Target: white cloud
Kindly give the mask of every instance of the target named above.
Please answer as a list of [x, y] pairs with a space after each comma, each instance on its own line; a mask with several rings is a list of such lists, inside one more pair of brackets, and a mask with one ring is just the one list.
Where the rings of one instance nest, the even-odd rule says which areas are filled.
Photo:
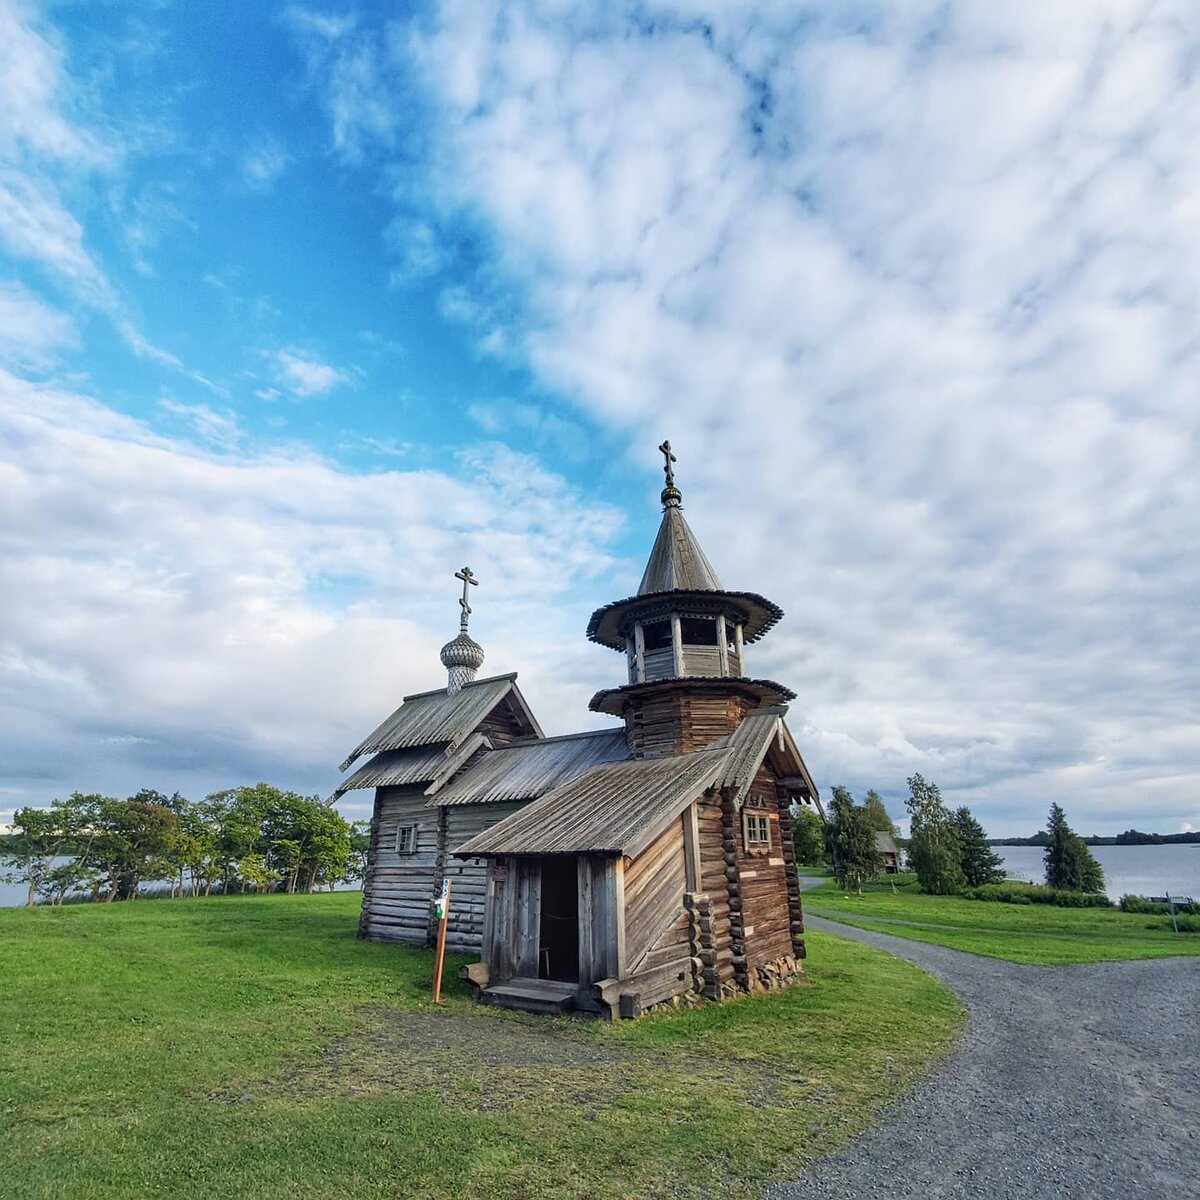
[[18, 368], [42, 368], [50, 364], [60, 348], [76, 344], [75, 326], [68, 316], [48, 306], [19, 284], [0, 281], [0, 360]]
[[326, 393], [345, 381], [344, 373], [309, 354], [293, 347], [276, 351], [271, 357], [276, 367], [279, 384], [294, 395], [302, 398]]
[[[0, 679], [0, 793], [15, 803], [45, 801], [74, 787], [128, 793], [143, 785], [193, 792], [267, 776], [308, 791], [333, 789], [336, 763], [404, 694], [443, 682], [437, 649], [458, 627], [452, 571], [468, 560], [483, 581], [473, 625], [495, 672], [518, 669], [549, 728], [558, 713], [581, 712], [608, 659], [578, 636], [588, 610], [573, 589], [608, 569], [603, 544], [614, 524], [610, 513], [584, 507], [559, 479], [500, 447], [478, 447], [463, 461], [463, 479], [429, 470], [354, 475], [308, 455], [209, 453], [187, 440], [164, 437], [92, 400], [0, 375], [0, 504], [9, 518], [0, 527]], [[570, 664], [564, 706], [564, 681], [556, 677], [559, 655]], [[180, 415], [206, 420], [194, 407], [173, 406]]]
[[240, 161], [240, 168], [244, 185], [256, 191], [265, 191], [270, 189], [286, 168], [289, 162], [289, 157], [276, 139], [268, 137], [263, 137], [245, 151]]
[[[776, 595], [793, 615], [755, 654], [755, 662], [801, 690], [793, 715], [821, 780], [899, 790], [917, 768], [1002, 831], [1038, 824], [1050, 799], [1064, 800], [1078, 825], [1194, 821], [1200, 781], [1200, 721], [1194, 679], [1200, 497], [1197, 365], [1200, 84], [1191, 70], [1200, 42], [1192, 5], [1009, 6], [929, 3], [907, 5], [722, 5], [446, 4], [420, 29], [396, 29], [360, 54], [397, 53], [424, 71], [431, 114], [429, 189], [444, 219], [471, 218], [489, 255], [477, 277], [444, 292], [442, 310], [479, 329], [481, 345], [524, 358], [547, 384], [641, 448], [671, 434], [690, 516], [727, 581]], [[357, 124], [344, 108], [333, 120], [386, 154], [392, 133], [372, 128], [372, 112], [408, 102], [377, 66]], [[347, 94], [329, 70], [329, 103]]]

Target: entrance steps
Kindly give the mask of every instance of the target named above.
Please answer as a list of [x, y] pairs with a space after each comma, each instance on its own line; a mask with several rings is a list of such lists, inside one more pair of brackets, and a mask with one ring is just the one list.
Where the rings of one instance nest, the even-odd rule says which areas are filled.
[[542, 1014], [554, 1014], [567, 1012], [575, 1008], [575, 995], [577, 988], [576, 983], [542, 979], [520, 978], [506, 981], [484, 989], [480, 995], [484, 1003], [505, 1008]]

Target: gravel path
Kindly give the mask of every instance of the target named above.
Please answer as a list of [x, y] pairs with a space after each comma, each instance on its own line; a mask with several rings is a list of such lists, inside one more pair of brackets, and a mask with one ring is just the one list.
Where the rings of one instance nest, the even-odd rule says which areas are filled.
[[885, 1110], [877, 1124], [835, 1154], [815, 1161], [798, 1180], [768, 1189], [767, 1200], [830, 1198], [841, 1200], [1150, 1200], [1196, 1200], [1200, 1195], [1200, 959], [1180, 958], [1047, 967], [1015, 964], [897, 938], [809, 917], [810, 926], [875, 945], [921, 966], [953, 988], [970, 1011], [961, 1049], [925, 1082]]

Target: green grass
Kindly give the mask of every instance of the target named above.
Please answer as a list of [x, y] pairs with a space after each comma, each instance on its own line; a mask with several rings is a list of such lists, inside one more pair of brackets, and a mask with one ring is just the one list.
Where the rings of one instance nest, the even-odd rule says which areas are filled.
[[907, 963], [846, 940], [815, 933], [810, 939], [809, 982], [783, 992], [621, 1023], [504, 1013], [472, 1004], [449, 959], [446, 1004], [436, 1009], [429, 1000], [432, 955], [424, 951], [355, 940], [359, 895], [354, 893], [0, 910], [0, 1196], [7, 1198], [291, 1197], [565, 1197], [739, 1196], [851, 1136], [886, 1098], [922, 1074], [951, 1045], [961, 1020], [960, 1006], [948, 991]]
[[918, 891], [914, 882], [902, 882], [893, 893], [890, 883], [869, 884], [861, 897], [840, 889], [831, 881], [804, 893], [805, 911], [862, 928], [978, 954], [1026, 964], [1059, 964], [1200, 954], [1200, 937], [1174, 933], [1167, 927], [1150, 929], [1145, 915], [1123, 913], [1115, 909], [1070, 909], [1044, 905], [1019, 905], [927, 895]]

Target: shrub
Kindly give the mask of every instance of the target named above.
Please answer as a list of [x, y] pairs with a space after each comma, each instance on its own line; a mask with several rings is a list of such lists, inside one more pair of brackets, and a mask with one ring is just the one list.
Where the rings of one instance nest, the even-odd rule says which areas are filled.
[[1164, 920], [1158, 920], [1147, 923], [1146, 928], [1152, 930], [1159, 931], [1163, 930], [1172, 931], [1177, 928], [1179, 933], [1200, 934], [1200, 917], [1187, 915], [1177, 915], [1174, 926], [1169, 917]]
[[1113, 902], [1102, 894], [1081, 892], [1054, 888], [1045, 885], [1029, 884], [1016, 881], [1009, 881], [1002, 884], [988, 885], [967, 889], [960, 894], [966, 899], [1015, 904], [1044, 904], [1062, 907], [1113, 907]]
[[[1122, 912], [1152, 915], [1170, 915], [1170, 906], [1164, 902], [1151, 900], [1145, 896], [1128, 894], [1120, 897], [1119, 906]], [[1178, 906], [1175, 912], [1188, 915], [1200, 915], [1200, 902], [1187, 905]]]

